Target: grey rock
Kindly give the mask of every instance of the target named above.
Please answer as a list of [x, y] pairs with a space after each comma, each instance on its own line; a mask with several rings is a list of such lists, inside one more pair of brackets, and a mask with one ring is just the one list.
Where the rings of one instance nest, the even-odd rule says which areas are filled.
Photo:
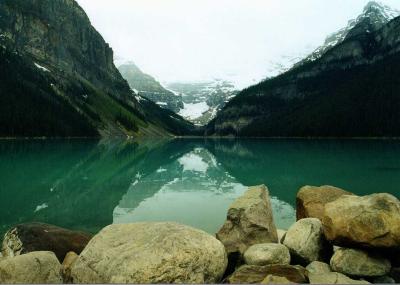
[[273, 214], [268, 190], [266, 186], [262, 185], [260, 186], [251, 187], [229, 207], [226, 222], [216, 235], [219, 240], [224, 244], [228, 254], [239, 252], [243, 254], [251, 245], [265, 243], [277, 243], [278, 239], [276, 227], [273, 220]]
[[274, 264], [290, 264], [290, 255], [289, 251], [287, 247], [281, 244], [268, 243], [266, 244], [257, 244], [252, 246], [248, 248], [244, 254], [244, 259], [246, 264], [251, 265], [261, 265], [259, 266]]
[[327, 243], [323, 234], [322, 224], [319, 219], [313, 218], [307, 218], [297, 221], [295, 224], [291, 226], [286, 234], [283, 244], [288, 247], [294, 260], [306, 265], [314, 261], [325, 261], [332, 251], [332, 246]]
[[349, 276], [368, 277], [372, 277], [383, 276], [389, 273], [391, 268], [391, 264], [390, 261], [384, 258], [376, 256], [373, 256], [362, 250], [354, 249], [341, 248], [335, 252], [331, 259], [330, 264], [333, 271], [339, 272]]
[[335, 272], [325, 272], [327, 273], [319, 274], [311, 273], [309, 274], [309, 278], [310, 284], [370, 284], [369, 282], [362, 280], [355, 280], [350, 278], [343, 274]]
[[318, 274], [323, 274], [327, 273], [332, 272], [332, 271], [329, 264], [322, 262], [316, 261], [311, 262], [306, 268], [307, 269], [309, 273]]

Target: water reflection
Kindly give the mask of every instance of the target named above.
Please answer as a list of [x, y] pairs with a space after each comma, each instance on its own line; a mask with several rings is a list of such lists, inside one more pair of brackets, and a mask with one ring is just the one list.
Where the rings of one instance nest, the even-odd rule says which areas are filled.
[[263, 183], [267, 184], [273, 197], [274, 216], [278, 227], [285, 228], [294, 221], [295, 195], [299, 187], [308, 184], [317, 185], [332, 184], [360, 194], [376, 192], [388, 192], [398, 196], [400, 181], [400, 147], [398, 142], [382, 141], [301, 141], [279, 140], [147, 140], [138, 142], [104, 141], [0, 141], [0, 233], [15, 224], [28, 221], [40, 221], [71, 228], [95, 232], [108, 224], [150, 220], [163, 221], [176, 221], [201, 228], [213, 234], [223, 222], [229, 204], [249, 186]]

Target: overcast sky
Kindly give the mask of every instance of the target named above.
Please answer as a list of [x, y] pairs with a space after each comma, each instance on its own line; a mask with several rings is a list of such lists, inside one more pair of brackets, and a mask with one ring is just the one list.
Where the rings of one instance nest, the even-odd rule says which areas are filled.
[[[327, 35], [347, 25], [348, 21], [361, 13], [368, 0], [111, 0], [77, 0], [87, 12], [92, 23], [114, 50], [116, 58], [134, 61], [141, 69], [162, 81], [188, 81], [219, 77], [236, 76], [247, 80], [252, 79], [258, 80], [268, 74], [274, 63], [285, 60], [281, 56], [300, 54], [307, 50], [311, 50], [321, 44]], [[385, 0], [380, 2], [400, 10], [400, 0]]]

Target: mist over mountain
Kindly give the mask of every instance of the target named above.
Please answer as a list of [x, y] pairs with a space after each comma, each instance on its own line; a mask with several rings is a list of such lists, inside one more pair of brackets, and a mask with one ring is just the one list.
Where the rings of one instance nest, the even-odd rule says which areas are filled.
[[400, 84], [399, 77], [400, 43], [398, 37], [400, 30], [400, 18], [393, 19], [393, 14], [387, 13], [387, 7], [371, 2], [366, 7], [363, 13], [346, 33], [343, 40], [339, 40], [335, 46], [320, 49], [327, 50], [314, 60], [305, 60], [296, 67], [281, 75], [245, 89], [228, 103], [225, 107], [207, 127], [206, 135], [317, 137], [365, 137], [400, 136]]

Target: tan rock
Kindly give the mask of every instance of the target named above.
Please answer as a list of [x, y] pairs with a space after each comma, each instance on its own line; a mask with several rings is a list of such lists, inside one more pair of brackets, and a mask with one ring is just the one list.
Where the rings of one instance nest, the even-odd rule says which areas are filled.
[[68, 252], [62, 264], [62, 274], [64, 283], [72, 283], [71, 269], [72, 269], [73, 264], [77, 261], [78, 257], [78, 255], [74, 252]]
[[251, 265], [257, 265], [264, 266], [262, 265], [281, 264], [290, 264], [290, 255], [289, 251], [287, 247], [281, 244], [271, 243], [261, 244], [254, 245], [248, 248], [244, 254], [244, 259], [246, 264]]
[[351, 193], [339, 188], [331, 186], [323, 186], [319, 187], [311, 186], [304, 186], [298, 191], [296, 199], [296, 214], [297, 220], [308, 218], [316, 218], [322, 220], [324, 211], [325, 204], [332, 202], [344, 195], [351, 195]]
[[269, 275], [260, 283], [263, 284], [296, 284], [286, 279], [288, 278], [278, 276], [270, 275]]
[[354, 196], [342, 196], [333, 202], [326, 204], [325, 209], [324, 216], [322, 220], [325, 236], [336, 245], [354, 247], [352, 246], [371, 248], [400, 248], [400, 203], [398, 199], [389, 194], [374, 194], [362, 197]]
[[278, 277], [283, 277], [292, 282], [302, 284], [307, 283], [308, 279], [306, 269], [300, 266], [282, 265], [269, 265], [265, 266], [243, 265], [236, 270], [232, 275], [227, 278], [227, 282], [233, 284], [251, 284], [260, 283], [265, 280], [268, 275], [272, 275]]
[[301, 264], [306, 265], [314, 261], [323, 261], [329, 258], [332, 252], [332, 246], [328, 244], [324, 236], [321, 221], [315, 218], [307, 218], [298, 221], [289, 228], [284, 239], [283, 244], [288, 247], [293, 258], [293, 261]]
[[354, 249], [341, 248], [335, 252], [331, 259], [330, 264], [333, 271], [337, 272], [342, 273], [349, 276], [366, 277], [372, 277], [383, 276], [389, 273], [391, 269], [391, 265], [390, 261], [384, 258], [370, 255], [366, 251]]
[[239, 252], [242, 254], [246, 251], [248, 247], [255, 244], [268, 243], [277, 243], [278, 239], [276, 227], [273, 220], [273, 214], [268, 190], [266, 186], [263, 185], [259, 186], [251, 187], [231, 205], [228, 211], [226, 222], [217, 234], [217, 237], [224, 245], [228, 254]]
[[13, 284], [19, 283], [32, 284], [62, 284], [62, 279], [60, 271], [61, 269], [61, 265], [53, 252], [33, 252], [14, 257], [8, 257], [0, 260], [0, 283]]
[[310, 272], [309, 277], [310, 284], [370, 284], [369, 282], [362, 280], [355, 280], [348, 277], [340, 273], [334, 272], [326, 272], [328, 273], [320, 274], [311, 273]]
[[121, 224], [110, 225], [99, 232], [89, 243], [73, 266], [71, 274], [74, 283], [218, 283], [226, 270], [227, 258], [223, 244], [212, 236], [202, 231], [187, 226], [169, 222], [159, 223], [149, 223]]

